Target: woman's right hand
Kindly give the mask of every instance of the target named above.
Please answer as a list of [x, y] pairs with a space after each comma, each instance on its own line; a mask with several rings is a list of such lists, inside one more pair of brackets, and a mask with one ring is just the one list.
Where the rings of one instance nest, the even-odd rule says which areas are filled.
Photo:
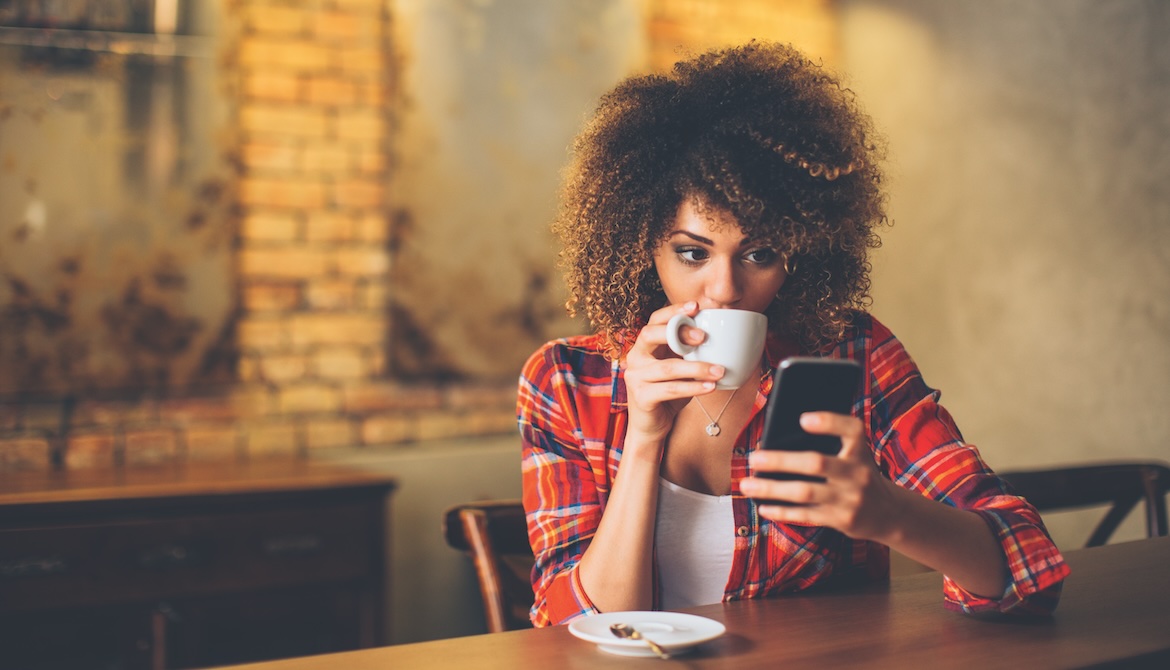
[[[657, 444], [659, 450], [673, 427], [676, 416], [692, 397], [709, 393], [715, 389], [715, 383], [725, 372], [721, 366], [695, 361], [688, 361], [675, 354], [667, 345], [666, 324], [676, 314], [696, 315], [699, 310], [698, 303], [690, 302], [666, 306], [654, 312], [640, 332], [624, 361], [624, 376], [627, 394], [628, 418], [626, 437], [626, 446], [644, 443]], [[680, 339], [689, 344], [698, 345], [707, 337], [702, 330], [685, 325], [680, 332]]]

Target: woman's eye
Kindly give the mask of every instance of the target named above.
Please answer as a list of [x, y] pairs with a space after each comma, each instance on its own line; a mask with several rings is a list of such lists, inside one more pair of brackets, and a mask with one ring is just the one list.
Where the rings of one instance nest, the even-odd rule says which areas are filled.
[[774, 262], [778, 257], [777, 252], [771, 249], [758, 249], [750, 251], [745, 256], [750, 262], [761, 265], [768, 265]]
[[676, 249], [676, 254], [685, 261], [683, 262], [694, 263], [704, 260], [708, 257], [708, 252], [704, 249], [696, 247], [683, 247]]

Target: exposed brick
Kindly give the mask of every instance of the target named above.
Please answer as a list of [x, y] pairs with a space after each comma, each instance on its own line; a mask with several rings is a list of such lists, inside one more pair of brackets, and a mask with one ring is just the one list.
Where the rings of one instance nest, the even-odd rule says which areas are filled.
[[314, 17], [313, 34], [319, 38], [327, 40], [351, 43], [358, 41], [366, 41], [375, 36], [371, 28], [377, 25], [370, 21], [368, 17], [350, 13], [325, 11], [317, 13]]
[[517, 396], [517, 388], [515, 383], [491, 385], [476, 385], [472, 384], [454, 385], [445, 390], [445, 402], [448, 406], [461, 409], [490, 407], [495, 408], [511, 408], [515, 407]]
[[328, 448], [348, 447], [358, 444], [358, 428], [356, 423], [348, 420], [340, 419], [315, 419], [306, 421], [306, 445], [309, 450]]
[[239, 457], [244, 446], [241, 434], [234, 425], [201, 425], [188, 427], [185, 432], [185, 440], [187, 448], [187, 461], [213, 461], [234, 460]]
[[256, 354], [244, 354], [239, 357], [237, 365], [237, 378], [241, 381], [247, 383], [262, 381], [262, 376], [260, 370], [259, 362]]
[[348, 413], [360, 414], [393, 411], [436, 409], [442, 405], [443, 394], [440, 389], [429, 386], [406, 386], [382, 382], [373, 382], [366, 384], [358, 384], [344, 389], [344, 410]]
[[374, 21], [380, 16], [382, 0], [332, 0], [332, 5], [337, 8], [357, 14], [364, 15], [367, 20]]
[[387, 87], [378, 77], [365, 77], [357, 86], [357, 103], [369, 107], [381, 109], [385, 104], [388, 97]]
[[127, 467], [173, 463], [178, 462], [180, 456], [175, 431], [168, 428], [127, 430], [124, 439], [124, 462]]
[[263, 311], [286, 311], [298, 308], [302, 301], [302, 285], [298, 282], [250, 282], [243, 287], [243, 304], [245, 309], [252, 312]]
[[99, 432], [74, 434], [70, 436], [65, 456], [65, 469], [110, 468], [115, 466], [117, 446], [117, 439], [112, 429]]
[[175, 423], [187, 423], [203, 421], [231, 421], [239, 418], [239, 409], [234, 399], [230, 396], [217, 397], [171, 398], [160, 402], [159, 409], [160, 420]]
[[332, 175], [349, 169], [350, 165], [354, 162], [350, 151], [333, 141], [318, 143], [311, 143], [302, 149], [298, 168], [305, 173], [328, 173]]
[[245, 74], [242, 80], [242, 92], [244, 99], [248, 99], [272, 102], [295, 102], [302, 99], [303, 81], [301, 77], [292, 72], [274, 72], [259, 70]]
[[381, 445], [405, 442], [415, 439], [415, 420], [413, 416], [405, 414], [388, 415], [372, 417], [362, 422], [361, 429], [361, 441], [363, 445]]
[[358, 154], [357, 169], [364, 174], [381, 174], [386, 172], [388, 168], [386, 153], [377, 145], [369, 147]]
[[312, 364], [315, 375], [323, 379], [336, 380], [348, 380], [359, 379], [367, 376], [368, 366], [362, 350], [353, 348], [330, 348], [319, 351], [312, 356]]
[[354, 221], [355, 227], [354, 237], [358, 240], [368, 242], [385, 242], [389, 236], [389, 225], [384, 214], [377, 212], [363, 214]]
[[381, 310], [385, 309], [389, 299], [389, 291], [386, 283], [381, 281], [371, 281], [359, 285], [359, 298], [358, 307], [368, 310]]
[[73, 412], [72, 421], [73, 427], [102, 426], [119, 425], [125, 423], [150, 423], [158, 420], [158, 402], [152, 398], [146, 397], [135, 401], [118, 401], [84, 400], [79, 402]]
[[231, 395], [233, 405], [241, 419], [264, 416], [273, 413], [275, 406], [275, 402], [269, 390], [264, 386], [256, 384], [240, 384], [233, 387]]
[[352, 217], [342, 213], [331, 211], [310, 212], [305, 225], [305, 237], [308, 242], [330, 242], [347, 241], [352, 239], [355, 223]]
[[303, 106], [277, 105], [254, 103], [244, 105], [240, 111], [240, 123], [243, 130], [262, 136], [267, 135], [318, 138], [324, 137], [330, 123], [329, 116], [322, 110]]
[[519, 430], [516, 416], [514, 411], [496, 410], [498, 411], [479, 411], [468, 413], [466, 425], [469, 435], [515, 434], [517, 438], [517, 444], [519, 448]]
[[305, 378], [308, 368], [305, 355], [275, 355], [261, 356], [258, 362], [261, 378], [266, 381], [279, 384], [301, 380]]
[[357, 288], [354, 281], [349, 279], [323, 279], [309, 282], [306, 287], [306, 302], [311, 309], [318, 310], [349, 310], [365, 306], [358, 301]]
[[446, 411], [422, 413], [417, 419], [416, 439], [420, 441], [455, 437], [467, 435], [471, 432], [468, 427], [467, 415]]
[[335, 50], [333, 54], [333, 65], [346, 73], [366, 74], [380, 72], [386, 67], [385, 56], [379, 48], [355, 47]]
[[300, 348], [315, 345], [342, 344], [367, 345], [377, 345], [383, 342], [387, 323], [385, 315], [372, 313], [336, 314], [297, 314], [292, 316], [291, 321], [293, 346]]
[[241, 149], [241, 157], [245, 168], [257, 168], [265, 170], [279, 170], [287, 172], [297, 169], [301, 151], [291, 142], [269, 141], [246, 142]]
[[320, 249], [287, 245], [289, 246], [244, 249], [239, 252], [239, 269], [241, 277], [250, 278], [307, 278], [323, 276], [330, 268], [333, 262], [328, 252]]
[[251, 458], [290, 457], [299, 456], [303, 451], [298, 427], [290, 422], [279, 422], [277, 423], [256, 423], [248, 426], [246, 437], [246, 456]]
[[0, 439], [0, 471], [48, 470], [51, 464], [50, 447], [48, 440], [41, 438], [11, 438], [7, 439]]
[[284, 319], [264, 319], [244, 317], [239, 322], [237, 328], [238, 343], [242, 350], [277, 351], [286, 349], [291, 343], [291, 336]]
[[284, 39], [261, 37], [249, 37], [241, 41], [238, 56], [239, 64], [246, 69], [270, 69], [300, 72], [317, 72], [327, 70], [334, 55], [334, 50], [307, 40], [297, 39]]
[[357, 103], [359, 99], [359, 87], [353, 82], [339, 79], [326, 75], [308, 77], [305, 83], [304, 101], [315, 105], [338, 106], [352, 105]]
[[359, 179], [349, 179], [340, 181], [332, 186], [332, 201], [342, 207], [380, 207], [384, 202], [385, 186], [381, 180]]
[[300, 224], [296, 215], [290, 212], [253, 212], [244, 216], [241, 222], [241, 237], [247, 241], [269, 241], [288, 242], [296, 240], [300, 233]]
[[307, 9], [270, 4], [253, 4], [245, 9], [244, 13], [246, 26], [255, 34], [266, 36], [277, 36], [286, 37], [290, 35], [299, 35], [303, 33], [310, 23], [317, 20], [317, 13]]
[[334, 256], [337, 273], [344, 276], [378, 277], [388, 274], [390, 264], [389, 253], [386, 249], [374, 247], [344, 247], [336, 250]]
[[320, 181], [289, 178], [278, 179], [251, 177], [246, 176], [240, 180], [240, 186], [238, 196], [242, 205], [319, 209], [325, 204], [326, 188]]
[[356, 109], [339, 111], [335, 120], [337, 137], [344, 140], [355, 140], [365, 142], [379, 142], [386, 137], [387, 123], [381, 111], [377, 109]]
[[342, 396], [339, 390], [331, 386], [316, 384], [299, 384], [291, 386], [285, 386], [277, 390], [280, 411], [287, 414], [310, 412], [329, 412], [338, 411], [342, 404]]

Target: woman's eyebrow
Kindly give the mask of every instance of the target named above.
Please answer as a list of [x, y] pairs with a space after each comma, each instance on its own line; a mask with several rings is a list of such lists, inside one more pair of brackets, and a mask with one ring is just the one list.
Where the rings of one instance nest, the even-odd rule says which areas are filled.
[[[714, 241], [696, 234], [683, 230], [673, 230], [668, 236], [668, 240], [678, 235], [683, 235], [688, 237], [697, 242], [705, 244], [710, 246], [714, 246]], [[739, 245], [740, 248], [747, 248], [757, 243], [749, 238], [744, 238]]]
[[710, 245], [714, 244], [713, 240], [706, 238], [684, 230], [674, 230], [669, 234], [668, 238], [672, 238], [678, 235], [684, 235], [694, 240], [694, 241]]

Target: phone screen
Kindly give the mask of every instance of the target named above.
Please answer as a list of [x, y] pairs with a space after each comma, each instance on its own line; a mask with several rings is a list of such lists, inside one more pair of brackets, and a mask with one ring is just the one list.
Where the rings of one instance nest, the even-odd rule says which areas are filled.
[[[825, 411], [849, 415], [859, 390], [861, 367], [853, 360], [796, 357], [783, 360], [777, 368], [773, 387], [766, 411], [762, 448], [793, 451], [816, 451], [834, 456], [841, 450], [841, 441], [837, 436], [808, 434], [799, 426], [799, 416], [808, 411]], [[800, 475], [762, 472], [757, 476], [779, 479], [820, 480]]]

